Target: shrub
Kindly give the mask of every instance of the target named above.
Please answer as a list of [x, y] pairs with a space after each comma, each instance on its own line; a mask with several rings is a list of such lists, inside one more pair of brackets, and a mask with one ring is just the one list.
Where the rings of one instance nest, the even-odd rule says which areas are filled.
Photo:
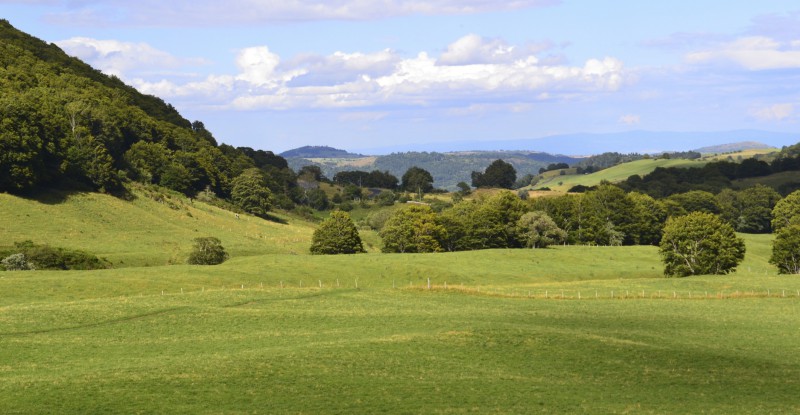
[[2, 268], [8, 271], [35, 270], [35, 267], [28, 261], [23, 253], [16, 253], [8, 256], [0, 261], [0, 265], [2, 265]]
[[221, 263], [228, 259], [228, 255], [225, 251], [219, 239], [214, 237], [202, 237], [194, 239], [194, 249], [189, 256], [188, 263], [194, 265], [216, 265]]

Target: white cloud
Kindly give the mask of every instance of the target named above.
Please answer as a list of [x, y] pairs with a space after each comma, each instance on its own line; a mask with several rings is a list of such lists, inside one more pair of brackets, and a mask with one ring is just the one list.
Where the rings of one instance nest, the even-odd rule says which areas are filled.
[[520, 48], [515, 47], [500, 39], [484, 39], [480, 36], [474, 34], [470, 34], [461, 38], [455, 42], [448, 46], [447, 50], [442, 54], [438, 61], [441, 65], [461, 65], [495, 63], [507, 63], [524, 57]]
[[489, 0], [389, 0], [375, 1], [353, 0], [304, 0], [282, 1], [260, 0], [229, 0], [224, 2], [216, 0], [176, 0], [172, 1], [154, 0], [85, 0], [78, 2], [57, 1], [62, 11], [51, 14], [50, 19], [63, 24], [82, 25], [163, 25], [194, 26], [234, 24], [252, 24], [281, 21], [338, 20], [368, 20], [410, 15], [456, 15], [540, 7], [559, 4], [561, 0], [519, 0], [504, 2]]
[[782, 121], [792, 116], [794, 112], [794, 105], [790, 103], [784, 103], [780, 104], [777, 104], [766, 107], [753, 110], [750, 114], [757, 119], [763, 121]]
[[687, 62], [696, 64], [720, 62], [732, 62], [748, 70], [760, 70], [779, 69], [800, 68], [800, 48], [796, 42], [780, 42], [772, 38], [763, 36], [750, 36], [739, 38], [731, 42], [719, 44], [714, 48], [690, 53], [686, 56]]
[[201, 65], [206, 62], [202, 59], [192, 58], [188, 59], [176, 57], [144, 43], [123, 42], [114, 40], [101, 40], [83, 37], [76, 37], [56, 42], [56, 44], [70, 55], [75, 56], [85, 61], [91, 62], [93, 66], [108, 74], [119, 76], [142, 72], [150, 73], [192, 65]]
[[619, 119], [619, 123], [624, 124], [630, 126], [639, 124], [641, 120], [639, 115], [629, 114], [628, 114], [621, 116]]
[[[496, 50], [523, 50], [499, 40], [484, 41], [478, 37], [466, 36], [453, 44], [472, 44], [463, 50], [491, 51], [487, 59], [478, 59], [478, 55], [470, 53], [437, 59], [422, 51], [413, 57], [404, 57], [389, 49], [371, 53], [354, 53], [336, 52], [326, 56], [308, 55], [284, 59], [265, 46], [248, 47], [239, 51], [235, 59], [237, 73], [211, 75], [202, 80], [183, 82], [178, 78], [142, 74], [137, 70], [143, 66], [176, 65], [184, 62], [145, 44], [126, 44], [121, 42], [84, 40], [74, 42], [74, 50], [87, 47], [81, 54], [91, 63], [126, 80], [143, 92], [167, 99], [185, 100], [187, 105], [228, 107], [241, 109], [343, 108], [393, 106], [437, 106], [445, 108], [462, 108], [474, 105], [478, 108], [493, 108], [504, 111], [512, 111], [529, 103], [544, 100], [573, 99], [581, 96], [619, 90], [626, 75], [622, 62], [614, 58], [590, 59], [581, 66], [542, 63], [534, 54], [518, 54], [513, 60], [497, 56]], [[137, 61], [144, 55], [144, 62]]]

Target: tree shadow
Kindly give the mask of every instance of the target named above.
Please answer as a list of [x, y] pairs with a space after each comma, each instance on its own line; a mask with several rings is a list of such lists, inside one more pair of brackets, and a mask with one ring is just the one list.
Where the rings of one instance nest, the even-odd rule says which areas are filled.
[[258, 217], [262, 218], [262, 219], [276, 223], [283, 224], [285, 225], [288, 224], [288, 221], [279, 217], [275, 216], [271, 214], [268, 213], [263, 215], [258, 215]]
[[[47, 205], [55, 205], [62, 204], [67, 201], [70, 197], [94, 193], [99, 193], [90, 189], [78, 188], [37, 188], [23, 192], [13, 194], [24, 199]], [[134, 201], [137, 197], [126, 189], [121, 189], [106, 194], [125, 201]]]

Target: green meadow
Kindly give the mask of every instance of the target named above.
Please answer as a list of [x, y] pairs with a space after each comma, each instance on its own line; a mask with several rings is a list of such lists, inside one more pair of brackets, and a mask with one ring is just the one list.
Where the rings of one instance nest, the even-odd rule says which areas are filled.
[[[548, 172], [543, 175], [543, 179], [536, 184], [535, 188], [548, 187], [553, 190], [565, 192], [577, 185], [581, 185], [589, 187], [597, 185], [604, 181], [612, 182], [613, 183], [623, 181], [633, 175], [637, 175], [644, 176], [659, 167], [667, 168], [667, 167], [690, 168], [695, 167], [699, 168], [704, 166], [708, 162], [696, 160], [676, 159], [644, 159], [620, 164], [594, 173], [581, 175], [573, 174], [560, 175], [558, 171]], [[569, 172], [575, 169], [568, 169]]]
[[[307, 256], [313, 225], [285, 215], [276, 223], [233, 214], [196, 201], [173, 200], [174, 207], [140, 194], [130, 203], [103, 196], [77, 194], [52, 204], [0, 195], [0, 219], [3, 241], [26, 239], [87, 250], [109, 258], [116, 268], [96, 271], [29, 271], [0, 273], [0, 407], [3, 413], [189, 413], [193, 414], [248, 413], [796, 413], [800, 411], [800, 279], [779, 275], [768, 263], [771, 235], [745, 235], [748, 254], [734, 275], [666, 279], [655, 247], [607, 247], [561, 246], [537, 250], [495, 250], [438, 254], [366, 254], [343, 256]], [[183, 266], [194, 235], [220, 236], [232, 258], [219, 266]]]

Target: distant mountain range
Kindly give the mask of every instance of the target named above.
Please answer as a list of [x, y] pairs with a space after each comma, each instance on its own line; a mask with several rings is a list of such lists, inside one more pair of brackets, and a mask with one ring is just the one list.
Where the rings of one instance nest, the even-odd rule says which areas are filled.
[[634, 131], [615, 133], [582, 133], [546, 136], [539, 138], [519, 140], [465, 141], [407, 144], [380, 147], [352, 149], [363, 154], [379, 155], [397, 152], [418, 151], [437, 152], [478, 151], [531, 151], [578, 156], [585, 156], [608, 152], [631, 153], [646, 153], [650, 154], [674, 151], [687, 151], [729, 143], [756, 142], [772, 147], [780, 147], [797, 143], [800, 139], [800, 133], [787, 133], [756, 130], [735, 130], [715, 132], [668, 132]]
[[281, 156], [285, 158], [352, 158], [365, 157], [360, 154], [351, 153], [347, 151], [327, 146], [305, 146], [295, 149], [289, 150], [279, 154]]

